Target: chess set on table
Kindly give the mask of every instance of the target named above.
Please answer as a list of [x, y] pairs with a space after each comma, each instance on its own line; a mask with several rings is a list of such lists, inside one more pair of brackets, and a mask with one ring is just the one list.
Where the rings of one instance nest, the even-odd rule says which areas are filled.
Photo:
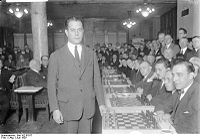
[[118, 112], [114, 110], [110, 111], [109, 111], [103, 115], [102, 122], [102, 133], [130, 133], [135, 131], [143, 133], [175, 133], [173, 129], [170, 129], [172, 125], [168, 124], [160, 126], [158, 122], [156, 120], [153, 112], [151, 111], [145, 110], [147, 111], [128, 112]]
[[142, 106], [141, 102], [136, 99], [137, 98], [131, 97], [126, 98], [122, 97], [111, 97], [113, 98], [109, 98], [111, 106], [114, 107], [127, 107], [138, 106]]
[[108, 83], [110, 86], [114, 86], [115, 85], [119, 86], [124, 85], [128, 85], [129, 86], [127, 82], [124, 80], [114, 80], [116, 81], [112, 80], [109, 80]]

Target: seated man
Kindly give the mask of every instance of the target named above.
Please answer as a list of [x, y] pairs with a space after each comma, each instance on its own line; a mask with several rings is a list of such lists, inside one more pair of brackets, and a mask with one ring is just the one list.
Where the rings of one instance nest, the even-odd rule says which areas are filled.
[[28, 86], [42, 87], [46, 88], [47, 87], [47, 83], [43, 78], [41, 74], [38, 72], [41, 70], [41, 66], [39, 61], [37, 60], [32, 59], [29, 64], [30, 70], [26, 73], [25, 78], [25, 85]]
[[47, 55], [43, 55], [41, 58], [41, 63], [42, 61], [40, 73], [42, 75], [43, 79], [45, 79], [47, 82], [48, 68], [48, 56]]
[[164, 105], [166, 101], [168, 101], [171, 96], [175, 91], [176, 90], [174, 85], [172, 71], [170, 70], [168, 70], [165, 75], [164, 80], [164, 85], [166, 89], [166, 90], [162, 92], [164, 93], [161, 93], [158, 95], [152, 98], [151, 103], [151, 104], [155, 106], [155, 111], [158, 110], [160, 110], [158, 109], [162, 107], [159, 107]]
[[200, 115], [199, 117], [200, 112], [199, 97], [199, 85], [198, 83], [194, 81], [194, 71], [195, 71], [193, 66], [190, 62], [184, 61], [180, 61], [175, 63], [172, 69], [174, 83], [177, 90], [165, 104], [163, 108], [156, 112], [157, 114], [157, 119], [158, 119], [171, 122], [176, 130], [177, 133], [200, 133], [199, 125], [199, 121]]
[[140, 65], [142, 61], [142, 59], [138, 59], [134, 61], [133, 64], [133, 68], [131, 72], [130, 80], [133, 85], [135, 85], [137, 83], [142, 80], [143, 76], [142, 76], [140, 71], [139, 68]]
[[1, 59], [0, 60], [0, 125], [4, 125], [6, 121], [6, 119], [7, 113], [9, 109], [9, 101], [10, 91], [12, 87], [12, 85], [11, 83], [15, 82], [14, 81], [15, 75], [13, 75], [11, 71], [7, 69], [3, 68], [3, 63]]
[[146, 95], [147, 93], [150, 89], [152, 83], [151, 82], [153, 81], [149, 80], [152, 76], [154, 72], [152, 71], [152, 67], [150, 63], [147, 61], [143, 61], [140, 65], [140, 66], [139, 68], [141, 73], [143, 77], [143, 79], [139, 82], [135, 84], [135, 88], [136, 92], [140, 92]]
[[116, 54], [114, 54], [113, 53], [112, 58], [110, 62], [110, 66], [117, 69], [119, 65], [119, 61]]
[[170, 66], [168, 61], [166, 59], [160, 58], [162, 59], [158, 59], [155, 64], [155, 69], [156, 77], [158, 78], [154, 78], [153, 82], [152, 83], [151, 88], [148, 92], [147, 98], [148, 98], [150, 102], [152, 98], [160, 94], [161, 93], [165, 92], [164, 81], [164, 79], [166, 72]]
[[193, 57], [188, 61], [192, 63], [195, 69], [195, 74], [194, 72], [195, 76], [194, 74], [195, 80], [196, 81], [200, 83], [200, 58], [195, 56], [196, 57]]

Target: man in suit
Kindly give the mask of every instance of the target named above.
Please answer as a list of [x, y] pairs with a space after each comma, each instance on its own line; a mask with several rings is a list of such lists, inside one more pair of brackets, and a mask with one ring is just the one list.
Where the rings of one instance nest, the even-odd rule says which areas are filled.
[[179, 61], [173, 66], [172, 71], [173, 75], [173, 79], [177, 92], [174, 93], [165, 105], [163, 109], [162, 108], [158, 114], [158, 118], [167, 121], [171, 122], [175, 128], [177, 133], [200, 133], [199, 118], [200, 111], [199, 98], [200, 100], [199, 93], [199, 85], [198, 83], [194, 81], [194, 71], [195, 71], [193, 66], [190, 62], [186, 61]]
[[65, 33], [68, 38], [68, 43], [58, 50], [51, 54], [49, 61], [48, 74], [48, 94], [49, 100], [50, 110], [56, 123], [61, 124], [61, 127], [65, 133], [91, 133], [91, 129], [93, 117], [95, 112], [95, 96], [97, 99], [98, 103], [101, 114], [106, 111], [103, 90], [101, 83], [99, 68], [95, 52], [94, 52], [89, 48], [85, 47], [82, 43], [83, 36], [84, 32], [83, 24], [81, 19], [75, 17], [71, 17], [66, 20], [65, 25]]
[[13, 83], [16, 76], [12, 73], [13, 72], [7, 69], [3, 68], [3, 63], [1, 59], [0, 60], [0, 126], [5, 124], [6, 120], [6, 117], [9, 109], [9, 105], [10, 91], [12, 87], [12, 83]]
[[159, 44], [160, 48], [159, 46], [160, 49], [165, 46], [165, 40], [164, 42], [165, 38], [165, 33], [163, 32], [159, 32], [158, 35], [158, 40]]
[[178, 41], [177, 39], [176, 44], [179, 44], [180, 39], [183, 38], [187, 38], [187, 30], [186, 29], [181, 27], [180, 29], [179, 27], [178, 34]]
[[154, 72], [152, 71], [152, 67], [150, 63], [147, 61], [143, 61], [140, 65], [139, 70], [140, 68], [141, 75], [142, 73], [143, 78], [140, 82], [136, 83], [135, 86], [136, 91], [141, 92], [146, 95], [150, 89], [151, 85], [151, 82], [153, 81], [149, 80], [152, 76]]
[[158, 109], [162, 107], [163, 105], [164, 107], [165, 102], [166, 102], [170, 99], [171, 95], [175, 92], [176, 88], [175, 90], [175, 85], [174, 85], [172, 72], [171, 70], [167, 70], [167, 71], [164, 78], [164, 86], [166, 90], [165, 90], [161, 93], [153, 98], [152, 97], [151, 104], [155, 106], [155, 111], [160, 110]]
[[47, 87], [47, 83], [45, 79], [43, 77], [39, 72], [40, 72], [41, 68], [40, 62], [38, 60], [32, 59], [29, 64], [30, 70], [29, 69], [25, 76], [25, 80], [24, 82], [26, 83], [23, 83], [27, 86], [43, 87], [45, 88]]
[[200, 58], [195, 56], [193, 57], [188, 61], [192, 63], [195, 69], [194, 75], [195, 79], [194, 80], [199, 83], [200, 83]]
[[178, 52], [179, 54], [180, 50], [179, 46], [171, 42], [174, 40], [172, 39], [171, 35], [167, 34], [165, 37], [164, 43], [165, 41], [165, 46], [162, 47], [161, 50], [162, 55], [164, 55], [164, 51], [169, 48], [172, 48], [174, 54], [173, 57], [175, 57]]
[[151, 88], [148, 92], [147, 98], [148, 98], [150, 102], [152, 99], [153, 98], [164, 92], [166, 92], [166, 90], [164, 86], [164, 81], [165, 75], [167, 71], [170, 66], [169, 62], [166, 59], [162, 58], [160, 59], [158, 59], [155, 64], [155, 68], [156, 78], [154, 78], [152, 83]]
[[194, 36], [192, 40], [193, 45], [195, 52], [195, 56], [200, 57], [200, 36]]
[[191, 57], [195, 56], [194, 55], [194, 52], [188, 48], [188, 39], [184, 37], [180, 39], [179, 38], [179, 43], [181, 50], [176, 56], [178, 59], [178, 57], [182, 57], [186, 60], [189, 61]]
[[133, 63], [135, 64], [133, 64], [134, 66], [131, 72], [130, 80], [133, 85], [134, 85], [143, 79], [143, 76], [142, 76], [140, 71], [139, 68], [140, 65], [143, 60], [142, 61], [142, 57], [138, 57]]
[[43, 79], [45, 79], [47, 82], [48, 68], [48, 56], [47, 55], [43, 55], [41, 58], [41, 63], [42, 61], [41, 66], [40, 74], [42, 75]]

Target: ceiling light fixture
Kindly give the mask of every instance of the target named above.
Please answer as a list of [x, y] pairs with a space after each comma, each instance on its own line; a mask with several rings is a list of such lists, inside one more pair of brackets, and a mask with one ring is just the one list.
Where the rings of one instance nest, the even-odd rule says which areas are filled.
[[131, 17], [131, 11], [128, 11], [128, 19], [124, 20], [122, 24], [124, 26], [129, 29], [133, 27], [136, 23]]
[[136, 13], [141, 13], [143, 17], [147, 17], [152, 13], [155, 11], [155, 10], [152, 5], [145, 3], [143, 4], [145, 5], [138, 7], [138, 10], [137, 8]]
[[14, 15], [18, 18], [21, 19], [19, 18], [23, 18], [21, 17], [29, 14], [29, 11], [27, 7], [18, 3], [16, 4], [12, 5], [8, 8], [10, 9], [8, 10], [10, 14]]

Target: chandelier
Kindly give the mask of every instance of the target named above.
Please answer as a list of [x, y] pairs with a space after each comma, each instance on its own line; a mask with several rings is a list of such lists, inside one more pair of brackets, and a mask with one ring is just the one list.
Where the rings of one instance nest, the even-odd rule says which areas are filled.
[[23, 17], [21, 16], [25, 16], [29, 14], [29, 8], [28, 8], [25, 6], [18, 3], [17, 4], [11, 5], [8, 10], [10, 14], [14, 15], [15, 16], [20, 19], [21, 18]]
[[129, 29], [133, 27], [136, 23], [131, 17], [131, 11], [128, 11], [128, 19], [124, 20], [122, 24], [124, 26]]
[[136, 13], [141, 13], [143, 17], [148, 17], [149, 15], [150, 14], [154, 12], [155, 10], [152, 6], [147, 4], [148, 3], [144, 3], [144, 5], [139, 7], [136, 11]]

